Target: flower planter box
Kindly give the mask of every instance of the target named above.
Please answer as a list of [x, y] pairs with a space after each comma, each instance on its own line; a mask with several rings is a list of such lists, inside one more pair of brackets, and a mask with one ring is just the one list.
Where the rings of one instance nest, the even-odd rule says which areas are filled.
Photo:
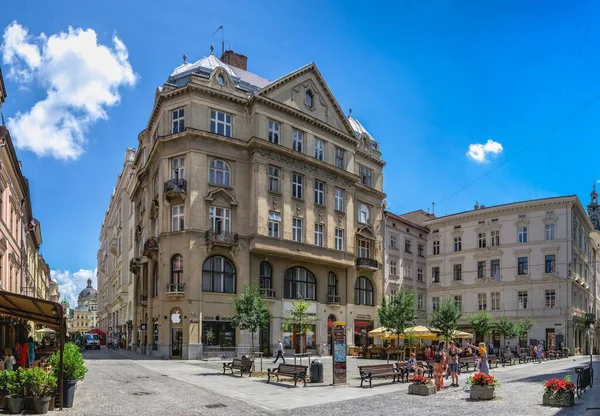
[[563, 392], [552, 394], [549, 392], [545, 392], [543, 396], [543, 405], [551, 406], [556, 407], [568, 407], [573, 406], [575, 402], [574, 393], [572, 390], [567, 392]]
[[436, 394], [436, 389], [435, 385], [431, 384], [410, 384], [408, 390], [408, 394], [418, 395], [423, 396], [427, 396], [431, 395]]
[[470, 389], [470, 398], [473, 400], [491, 400], [495, 398], [495, 386], [488, 386], [472, 385]]

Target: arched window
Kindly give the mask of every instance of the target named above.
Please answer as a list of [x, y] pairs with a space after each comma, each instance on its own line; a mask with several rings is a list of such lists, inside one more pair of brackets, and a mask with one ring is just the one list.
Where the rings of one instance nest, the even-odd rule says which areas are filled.
[[209, 257], [204, 263], [202, 270], [202, 290], [206, 292], [231, 293], [235, 293], [235, 285], [236, 281], [235, 276], [235, 269], [232, 263], [226, 258], [219, 256]]
[[316, 280], [314, 275], [308, 270], [302, 267], [294, 267], [287, 270], [284, 277], [284, 297], [290, 299], [298, 299], [302, 298], [308, 300], [316, 300]]
[[329, 272], [328, 275], [328, 297], [336, 297], [338, 294], [338, 280], [336, 274], [333, 272]]
[[175, 254], [171, 260], [171, 285], [177, 285], [183, 283], [183, 260], [181, 255]]
[[264, 261], [260, 263], [260, 286], [258, 286], [262, 289], [272, 289], [272, 269], [271, 265], [267, 262], [264, 262]]
[[222, 160], [216, 159], [211, 162], [210, 166], [209, 179], [209, 183], [213, 185], [226, 186], [230, 186], [230, 178], [231, 172], [229, 164]]
[[312, 108], [313, 106], [313, 100], [314, 96], [311, 90], [307, 90], [305, 96], [305, 103], [307, 107]]
[[159, 263], [155, 263], [154, 266], [153, 279], [152, 296], [154, 297], [158, 296], [159, 281], [158, 264]]
[[361, 203], [358, 208], [358, 222], [364, 224], [368, 224], [370, 215], [369, 209], [366, 205]]
[[374, 306], [374, 295], [373, 286], [371, 282], [368, 278], [361, 276], [356, 279], [354, 287], [355, 295], [355, 304], [358, 305]]

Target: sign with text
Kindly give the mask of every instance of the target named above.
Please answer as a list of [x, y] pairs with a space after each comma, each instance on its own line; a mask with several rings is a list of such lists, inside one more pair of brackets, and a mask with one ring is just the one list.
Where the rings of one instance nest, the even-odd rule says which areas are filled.
[[346, 371], [347, 373], [346, 362], [346, 327], [345, 322], [335, 321], [333, 327], [333, 341], [334, 345], [333, 352], [333, 384], [346, 384], [347, 380]]

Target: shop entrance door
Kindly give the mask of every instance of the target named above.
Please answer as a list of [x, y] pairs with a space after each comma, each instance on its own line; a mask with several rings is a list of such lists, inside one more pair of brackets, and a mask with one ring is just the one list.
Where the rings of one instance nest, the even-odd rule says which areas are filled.
[[183, 337], [182, 328], [172, 328], [171, 339], [171, 358], [182, 358], [182, 345]]
[[547, 351], [551, 349], [555, 349], [555, 329], [553, 328], [547, 328], [546, 331], [546, 343], [545, 347]]
[[338, 320], [337, 319], [336, 316], [332, 314], [333, 315], [329, 315], [327, 323], [327, 341], [328, 353], [332, 355], [333, 347], [333, 330], [334, 322]]

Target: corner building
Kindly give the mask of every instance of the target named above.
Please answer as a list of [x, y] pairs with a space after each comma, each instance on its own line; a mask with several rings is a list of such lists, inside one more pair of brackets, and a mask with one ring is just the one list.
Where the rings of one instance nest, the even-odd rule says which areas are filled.
[[[231, 327], [232, 299], [248, 283], [259, 284], [269, 303], [273, 318], [268, 330], [256, 335], [255, 344], [268, 354], [281, 338], [288, 353], [302, 349], [314, 352], [331, 342], [331, 324], [334, 319], [347, 322], [347, 345], [358, 345], [368, 342], [367, 333], [373, 326], [382, 292], [383, 164], [378, 144], [355, 117], [345, 115], [314, 63], [307, 65], [272, 82], [246, 71], [247, 58], [228, 50], [219, 60], [213, 53], [194, 63], [183, 62], [156, 92], [154, 106], [145, 130], [140, 133], [134, 167], [137, 180], [131, 196], [134, 209], [135, 245], [129, 267], [134, 275], [134, 350], [159, 357], [193, 359], [236, 348], [243, 354], [251, 344], [250, 334]], [[283, 317], [296, 298], [308, 299], [315, 323], [303, 340], [295, 327], [283, 327]]]

